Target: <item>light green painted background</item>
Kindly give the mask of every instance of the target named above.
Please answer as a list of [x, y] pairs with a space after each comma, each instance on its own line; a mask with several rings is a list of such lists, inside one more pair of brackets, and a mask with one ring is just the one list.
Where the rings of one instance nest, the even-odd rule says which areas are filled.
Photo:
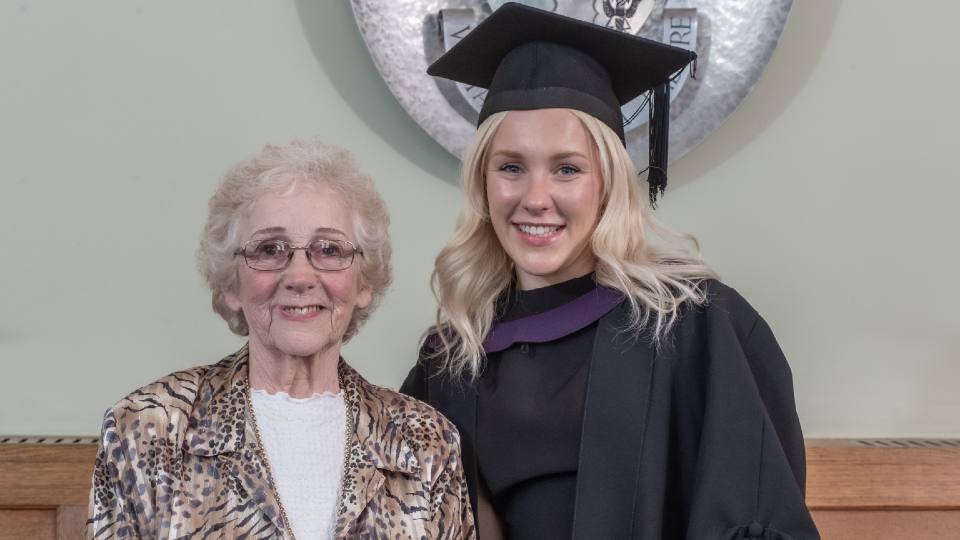
[[[374, 382], [396, 387], [413, 361], [417, 337], [431, 319], [434, 306], [427, 284], [434, 256], [452, 229], [459, 200], [455, 162], [404, 113], [380, 79], [356, 30], [347, 0], [269, 1], [1, 0], [0, 22], [0, 434], [95, 434], [103, 410], [129, 390], [176, 369], [214, 361], [241, 345], [212, 311], [192, 261], [208, 197], [225, 168], [267, 143], [313, 136], [351, 148], [374, 178], [393, 211], [396, 281], [385, 303], [346, 352], [346, 357]], [[957, 316], [960, 269], [956, 132], [960, 91], [955, 35], [960, 3], [798, 0], [779, 48], [755, 91], [717, 133], [672, 167], [671, 187], [659, 213], [672, 227], [698, 235], [708, 260], [768, 318], [793, 365], [801, 416], [808, 436], [960, 436], [960, 323]]]

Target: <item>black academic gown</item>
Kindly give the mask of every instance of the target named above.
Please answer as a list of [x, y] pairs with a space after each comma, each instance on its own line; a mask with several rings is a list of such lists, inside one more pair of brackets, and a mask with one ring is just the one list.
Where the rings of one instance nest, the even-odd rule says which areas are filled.
[[[657, 349], [646, 335], [624, 334], [630, 307], [625, 301], [599, 320], [587, 384], [573, 526], [574, 539], [717, 539], [762, 538], [768, 540], [804, 540], [820, 538], [804, 502], [805, 465], [803, 440], [795, 408], [791, 371], [768, 325], [736, 291], [714, 280], [706, 284], [709, 300], [705, 306], [686, 308], [678, 323]], [[471, 385], [436, 372], [425, 349], [400, 390], [432, 405], [456, 424], [461, 434], [462, 453], [471, 502], [476, 510], [478, 473], [475, 446], [477, 398]]]

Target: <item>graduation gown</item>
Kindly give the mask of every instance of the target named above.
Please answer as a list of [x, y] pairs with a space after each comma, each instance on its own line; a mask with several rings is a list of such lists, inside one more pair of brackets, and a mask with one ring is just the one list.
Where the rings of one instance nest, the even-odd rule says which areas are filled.
[[[790, 369], [768, 325], [736, 291], [712, 279], [705, 284], [709, 302], [702, 306], [686, 306], [676, 325], [657, 348], [646, 333], [624, 333], [629, 317], [629, 304], [622, 300], [599, 319], [589, 370], [582, 425], [573, 527], [574, 539], [715, 539], [762, 538], [768, 540], [803, 540], [820, 538], [804, 502], [805, 465], [803, 439], [796, 413]], [[401, 387], [401, 391], [426, 402], [445, 414], [460, 430], [465, 473], [473, 509], [477, 507], [478, 476], [476, 450], [477, 392], [467, 380], [454, 380], [431, 364], [428, 339], [420, 358]]]

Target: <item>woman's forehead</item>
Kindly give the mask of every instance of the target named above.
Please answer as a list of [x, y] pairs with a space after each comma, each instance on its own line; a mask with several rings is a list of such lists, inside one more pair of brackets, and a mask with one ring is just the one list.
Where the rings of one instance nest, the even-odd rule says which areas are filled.
[[594, 145], [589, 133], [579, 118], [570, 109], [539, 109], [526, 111], [512, 111], [508, 112], [491, 140], [491, 151], [502, 151], [527, 149], [534, 150], [548, 149], [562, 151], [578, 151], [587, 153]]
[[553, 158], [579, 156], [595, 161], [598, 154], [598, 148], [589, 132], [578, 116], [568, 109], [539, 109], [527, 111], [509, 111], [492, 138], [487, 151], [488, 158], [498, 155], [509, 157], [538, 157]]
[[246, 237], [261, 232], [284, 235], [293, 238], [307, 238], [322, 234], [335, 234], [352, 237], [353, 228], [349, 213], [340, 194], [328, 188], [314, 188], [299, 188], [290, 192], [266, 193], [254, 200], [246, 213], [244, 221]]

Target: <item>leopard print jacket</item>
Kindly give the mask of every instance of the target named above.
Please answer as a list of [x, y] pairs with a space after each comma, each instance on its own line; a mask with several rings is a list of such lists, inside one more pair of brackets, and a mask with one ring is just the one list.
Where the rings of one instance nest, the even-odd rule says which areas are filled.
[[[269, 483], [254, 429], [249, 420], [247, 378], [247, 347], [215, 364], [175, 373], [130, 394], [106, 413], [94, 472], [87, 533], [87, 538], [244, 539], [283, 539], [285, 527], [274, 488]], [[342, 360], [338, 368], [349, 413], [354, 417], [354, 432], [349, 441], [334, 538], [395, 539], [474, 539], [476, 535], [459, 452], [459, 435], [455, 427], [433, 408], [399, 393], [370, 384]]]

